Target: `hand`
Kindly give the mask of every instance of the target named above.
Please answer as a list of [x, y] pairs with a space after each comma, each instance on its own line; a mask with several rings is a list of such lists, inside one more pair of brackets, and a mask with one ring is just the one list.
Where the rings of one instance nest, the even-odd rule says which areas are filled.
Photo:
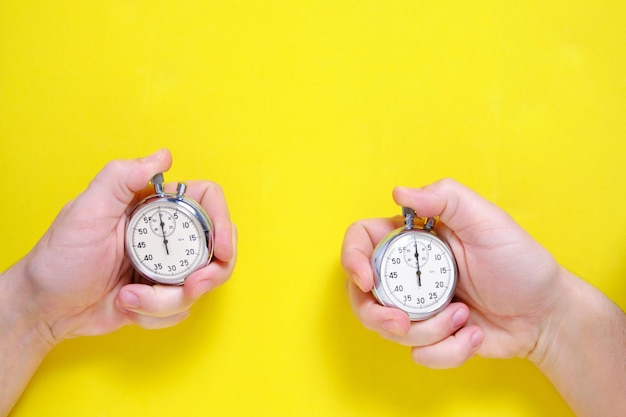
[[346, 233], [342, 250], [342, 264], [349, 278], [348, 293], [353, 311], [363, 324], [388, 339], [412, 347], [413, 360], [429, 367], [442, 368], [459, 366], [475, 354], [495, 358], [528, 357], [539, 341], [544, 321], [555, 307], [559, 294], [558, 287], [563, 272], [551, 255], [533, 239], [503, 211], [467, 188], [452, 180], [444, 180], [420, 189], [396, 188], [392, 194], [397, 205], [413, 208], [420, 217], [441, 217], [435, 229], [450, 245], [458, 262], [459, 278], [456, 293], [458, 302], [454, 302], [436, 316], [423, 322], [410, 322], [408, 315], [400, 310], [378, 305], [370, 292], [374, 284], [370, 261], [374, 247], [387, 233], [403, 224], [400, 218], [362, 220], [350, 226]]
[[63, 339], [79, 336], [104, 334], [133, 323], [146, 328], [159, 328], [174, 325], [188, 316], [190, 307], [201, 295], [225, 282], [232, 274], [235, 262], [236, 232], [231, 222], [223, 193], [218, 185], [205, 180], [188, 183], [188, 195], [203, 206], [212, 220], [215, 230], [215, 242], [214, 257], [211, 263], [189, 276], [183, 286], [146, 285], [137, 283], [136, 274], [125, 257], [124, 242], [128, 208], [152, 192], [148, 183], [154, 174], [168, 170], [172, 162], [171, 154], [165, 149], [145, 158], [134, 160], [117, 160], [109, 163], [95, 178], [84, 192], [65, 206], [44, 236], [22, 262], [24, 274], [20, 284], [31, 313], [37, 316], [49, 330], [50, 343], [54, 344]]

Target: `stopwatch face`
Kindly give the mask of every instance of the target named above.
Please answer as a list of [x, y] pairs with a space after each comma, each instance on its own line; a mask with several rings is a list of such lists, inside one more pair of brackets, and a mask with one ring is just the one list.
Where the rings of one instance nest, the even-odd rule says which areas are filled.
[[145, 277], [155, 282], [169, 284], [179, 284], [195, 270], [207, 264], [211, 255], [211, 241], [207, 232], [207, 225], [200, 220], [193, 208], [186, 205], [175, 199], [160, 198], [155, 201], [139, 205], [132, 214], [127, 228], [126, 241], [127, 253], [136, 270]]
[[376, 281], [373, 293], [381, 304], [399, 308], [407, 312], [412, 320], [422, 320], [435, 314], [447, 306], [453, 297], [457, 278], [457, 268], [452, 252], [446, 243], [432, 233], [418, 229], [395, 231], [380, 243], [376, 249], [372, 260]]

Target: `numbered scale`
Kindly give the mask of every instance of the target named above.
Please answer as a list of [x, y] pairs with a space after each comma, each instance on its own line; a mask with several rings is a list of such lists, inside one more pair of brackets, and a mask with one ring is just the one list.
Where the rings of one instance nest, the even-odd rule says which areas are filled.
[[398, 308], [408, 313], [410, 319], [415, 321], [427, 319], [444, 309], [453, 298], [458, 274], [455, 258], [448, 244], [434, 233], [435, 218], [428, 218], [421, 229], [415, 225], [415, 210], [403, 207], [402, 211], [405, 218], [405, 226], [389, 233], [375, 248], [371, 261], [374, 272], [375, 284], [372, 292], [379, 303], [383, 305]]
[[151, 180], [156, 193], [139, 202], [131, 211], [126, 231], [126, 253], [134, 269], [150, 281], [163, 284], [182, 284], [191, 273], [209, 263], [213, 253], [213, 244], [214, 238], [212, 222], [202, 207], [194, 200], [184, 196], [186, 184], [178, 183], [176, 193], [165, 193], [163, 189], [163, 174], [159, 173]]

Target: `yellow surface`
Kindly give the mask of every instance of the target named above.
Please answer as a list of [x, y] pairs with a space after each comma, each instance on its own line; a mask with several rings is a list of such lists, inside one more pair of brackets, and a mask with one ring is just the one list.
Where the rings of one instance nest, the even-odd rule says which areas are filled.
[[408, 348], [397, 346], [362, 328], [349, 311], [338, 257], [344, 230], [353, 220], [398, 214], [390, 195], [393, 185], [419, 186], [443, 177], [455, 177], [505, 208], [564, 264], [626, 307], [626, 152], [626, 5], [624, 1], [575, 2], [399, 1], [111, 1], [105, 2], [0, 0], [0, 155], [1, 231], [0, 270], [8, 267], [28, 251], [67, 201], [80, 192], [108, 159], [143, 156], [163, 146], [172, 149], [175, 163], [165, 180], [213, 179], [224, 187], [240, 236], [240, 258], [232, 281], [201, 300], [188, 320], [176, 328], [152, 332], [130, 327], [111, 335], [67, 341], [54, 350], [41, 367], [11, 416], [197, 416], [386, 416], [409, 415], [464, 416], [571, 416], [571, 412], [543, 376], [528, 362], [475, 359], [457, 370], [433, 371], [412, 364]]

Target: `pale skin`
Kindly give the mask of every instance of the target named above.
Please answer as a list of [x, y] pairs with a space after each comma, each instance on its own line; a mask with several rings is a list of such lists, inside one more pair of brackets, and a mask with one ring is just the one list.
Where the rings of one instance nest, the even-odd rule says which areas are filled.
[[471, 190], [452, 180], [443, 180], [419, 189], [398, 187], [393, 190], [393, 198], [398, 205], [414, 208], [419, 216], [440, 218], [435, 230], [452, 246], [459, 269], [459, 280], [456, 293], [457, 300], [436, 316], [421, 322], [411, 322], [407, 314], [397, 309], [379, 305], [370, 292], [374, 284], [370, 260], [374, 247], [388, 232], [403, 225], [402, 217], [357, 221], [346, 232], [342, 249], [342, 265], [349, 278], [347, 288], [350, 304], [355, 314], [365, 327], [394, 342], [411, 347], [412, 358], [416, 363], [433, 368], [459, 367], [475, 355], [491, 358], [526, 358], [536, 365], [551, 381], [578, 416], [621, 416], [626, 408], [626, 314], [599, 291], [559, 265], [549, 253], [503, 211]]
[[[202, 295], [226, 282], [233, 272], [236, 256], [236, 230], [231, 221], [224, 194], [220, 186], [208, 181], [189, 182], [186, 195], [198, 201], [206, 210], [213, 223], [215, 234], [214, 257], [211, 263], [190, 275], [183, 286], [148, 285], [140, 282], [124, 254], [124, 235], [128, 208], [153, 191], [147, 184], [156, 173], [168, 171], [172, 163], [170, 151], [162, 150], [142, 159], [112, 161], [95, 177], [86, 190], [64, 207], [43, 237], [27, 255], [0, 276], [0, 416], [8, 414], [42, 361], [54, 346], [67, 338], [107, 334], [127, 325], [135, 324], [148, 329], [164, 328], [177, 324], [188, 316], [192, 306]], [[165, 191], [173, 191], [173, 184], [168, 184]]]

